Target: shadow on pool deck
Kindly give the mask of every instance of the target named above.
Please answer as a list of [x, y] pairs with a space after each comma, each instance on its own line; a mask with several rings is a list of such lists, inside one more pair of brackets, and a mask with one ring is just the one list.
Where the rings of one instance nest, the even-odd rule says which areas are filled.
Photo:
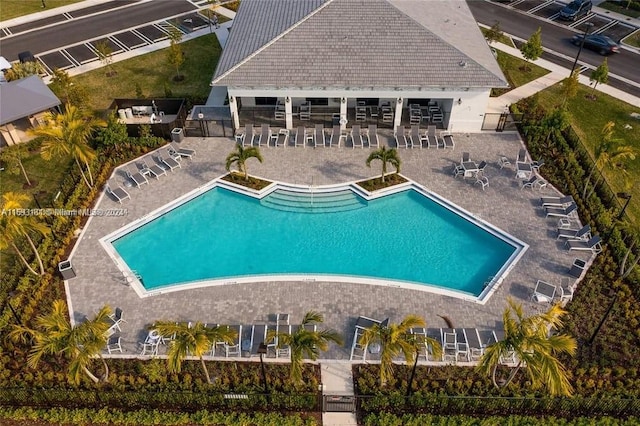
[[[123, 326], [122, 343], [125, 354], [134, 355], [140, 352], [138, 344], [146, 334], [146, 327], [156, 320], [179, 320], [229, 324], [265, 323], [276, 312], [290, 312], [292, 323], [298, 323], [306, 311], [315, 310], [325, 315], [325, 325], [342, 333], [346, 344], [342, 347], [332, 346], [323, 358], [348, 359], [355, 319], [361, 315], [398, 322], [410, 313], [424, 316], [429, 327], [447, 327], [439, 315], [450, 317], [456, 327], [477, 327], [482, 329], [499, 327], [507, 296], [523, 303], [528, 311], [538, 308], [527, 298], [539, 279], [559, 285], [576, 257], [587, 260], [587, 255], [569, 252], [558, 245], [555, 238], [556, 219], [546, 219], [538, 205], [540, 195], [558, 195], [550, 185], [541, 190], [520, 189], [513, 166], [500, 169], [497, 163], [500, 156], [507, 156], [515, 165], [515, 157], [522, 144], [517, 133], [456, 135], [456, 150], [428, 149], [399, 149], [403, 174], [530, 245], [529, 249], [486, 304], [482, 305], [428, 292], [360, 284], [345, 284], [326, 282], [266, 282], [220, 286], [175, 292], [141, 299], [126, 284], [116, 266], [103, 249], [98, 240], [109, 233], [223, 174], [225, 158], [234, 148], [234, 140], [221, 138], [187, 138], [180, 144], [198, 151], [192, 161], [184, 159], [181, 168], [139, 189], [128, 188], [131, 198], [120, 205], [105, 194], [95, 208], [106, 209], [124, 207], [128, 215], [119, 217], [92, 217], [71, 259], [78, 277], [67, 282], [75, 320], [94, 313], [105, 304], [123, 309], [126, 322]], [[365, 165], [370, 148], [261, 148], [264, 163], [249, 159], [249, 173], [268, 179], [306, 185], [322, 185], [363, 179], [380, 173], [380, 164]], [[491, 183], [484, 191], [470, 180], [453, 177], [452, 165], [459, 161], [463, 151], [470, 152], [472, 160], [488, 162], [485, 173]], [[380, 140], [393, 146], [392, 135], [386, 134]], [[166, 259], [178, 265], [180, 259]]]

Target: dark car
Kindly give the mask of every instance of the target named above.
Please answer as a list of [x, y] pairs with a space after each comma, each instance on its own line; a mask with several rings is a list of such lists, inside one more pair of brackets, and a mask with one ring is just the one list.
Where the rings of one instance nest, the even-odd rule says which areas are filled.
[[35, 62], [36, 62], [36, 60], [32, 53], [29, 51], [19, 52], [18, 57], [20, 63]]
[[[620, 49], [619, 45], [614, 40], [609, 37], [603, 35], [597, 34], [593, 34], [591, 35], [587, 35], [584, 42], [584, 47], [592, 50], [596, 51], [602, 55], [605, 55], [613, 53], [618, 53]], [[570, 40], [574, 45], [579, 46], [584, 35], [576, 35]]]
[[574, 21], [579, 18], [587, 14], [591, 11], [592, 7], [592, 0], [574, 0], [560, 11], [559, 17], [564, 20], [569, 20]]

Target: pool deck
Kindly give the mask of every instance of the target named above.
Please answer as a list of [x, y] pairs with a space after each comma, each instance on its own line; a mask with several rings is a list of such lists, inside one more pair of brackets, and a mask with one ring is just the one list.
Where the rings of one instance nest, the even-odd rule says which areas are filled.
[[[228, 324], [272, 323], [275, 313], [290, 313], [292, 324], [298, 323], [306, 311], [318, 311], [326, 318], [323, 327], [333, 328], [344, 336], [344, 346], [331, 345], [330, 350], [322, 354], [323, 359], [348, 360], [355, 322], [360, 315], [399, 323], [407, 314], [416, 314], [425, 318], [428, 327], [447, 327], [441, 316], [448, 317], [456, 327], [476, 327], [480, 329], [500, 329], [502, 315], [508, 297], [522, 303], [528, 313], [541, 308], [528, 299], [538, 279], [559, 285], [575, 258], [590, 260], [590, 252], [568, 252], [555, 238], [557, 219], [546, 219], [539, 205], [539, 196], [555, 196], [559, 193], [549, 185], [541, 190], [521, 189], [514, 168], [516, 154], [523, 145], [517, 133], [455, 134], [456, 149], [399, 149], [403, 174], [528, 244], [529, 248], [498, 289], [484, 305], [430, 292], [361, 284], [322, 282], [267, 282], [227, 285], [168, 293], [140, 299], [100, 244], [99, 239], [194, 189], [225, 173], [225, 158], [234, 148], [234, 140], [227, 138], [187, 138], [179, 145], [197, 150], [194, 160], [182, 160], [182, 168], [140, 188], [126, 188], [132, 197], [121, 205], [105, 194], [98, 201], [96, 209], [125, 208], [128, 215], [117, 217], [92, 217], [85, 228], [71, 258], [77, 277], [67, 282], [68, 298], [75, 321], [94, 314], [105, 304], [123, 309], [122, 344], [124, 355], [137, 355], [148, 328], [156, 320], [189, 321]], [[364, 163], [371, 149], [349, 148], [261, 148], [264, 163], [250, 158], [248, 165], [250, 173], [264, 178], [305, 185], [333, 184], [364, 179], [379, 174], [380, 163], [375, 161], [369, 169]], [[484, 190], [471, 179], [453, 178], [453, 162], [459, 162], [463, 151], [467, 151], [475, 161], [488, 161], [485, 173], [491, 184]], [[500, 169], [497, 163], [500, 156], [507, 156], [513, 164]], [[116, 170], [116, 181], [121, 183], [127, 179]], [[179, 268], [181, 259], [164, 259]], [[390, 252], [390, 261], [403, 254]], [[391, 138], [381, 136], [381, 144]], [[425, 252], [425, 263], [430, 260]]]

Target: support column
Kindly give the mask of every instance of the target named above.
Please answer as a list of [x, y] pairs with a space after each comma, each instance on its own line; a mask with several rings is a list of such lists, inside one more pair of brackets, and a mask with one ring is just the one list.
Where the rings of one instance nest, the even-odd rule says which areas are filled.
[[293, 129], [292, 104], [290, 96], [286, 96], [285, 99], [285, 110], [286, 128], [290, 130], [294, 130]]
[[237, 104], [234, 96], [230, 95], [229, 96], [229, 106], [233, 122], [233, 124], [234, 130], [238, 130], [240, 127], [239, 119], [238, 114]]
[[347, 130], [346, 129], [347, 119], [347, 110], [348, 100], [345, 96], [341, 98], [340, 109], [340, 127], [341, 131]]
[[394, 120], [394, 129], [401, 125], [402, 115], [403, 98], [399, 97], [398, 97], [396, 103], [395, 113]]

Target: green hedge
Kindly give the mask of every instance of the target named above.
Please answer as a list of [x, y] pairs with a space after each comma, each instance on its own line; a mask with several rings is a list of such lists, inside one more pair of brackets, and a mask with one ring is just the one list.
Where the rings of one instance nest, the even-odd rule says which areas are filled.
[[45, 423], [58, 424], [79, 424], [138, 425], [209, 425], [224, 426], [238, 425], [267, 426], [314, 426], [319, 423], [313, 418], [299, 414], [259, 413], [250, 414], [236, 413], [211, 412], [203, 410], [192, 413], [173, 412], [153, 410], [122, 411], [111, 409], [92, 410], [55, 408], [48, 410], [39, 410], [27, 408], [9, 409], [0, 407], [0, 420], [25, 421], [33, 421], [40, 425]]

